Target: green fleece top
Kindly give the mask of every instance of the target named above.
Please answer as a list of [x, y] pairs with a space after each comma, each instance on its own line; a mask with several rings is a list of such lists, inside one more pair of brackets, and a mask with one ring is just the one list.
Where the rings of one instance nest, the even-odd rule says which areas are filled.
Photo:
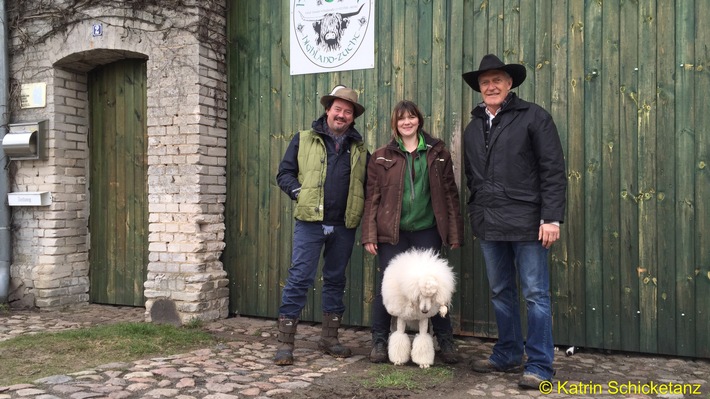
[[426, 158], [427, 146], [423, 136], [420, 131], [419, 135], [419, 144], [417, 149], [412, 153], [408, 153], [400, 137], [397, 140], [400, 148], [403, 152], [405, 156], [407, 166], [405, 170], [404, 183], [400, 224], [400, 230], [409, 231], [419, 231], [435, 226], [436, 222], [431, 201], [431, 197], [427, 163]]

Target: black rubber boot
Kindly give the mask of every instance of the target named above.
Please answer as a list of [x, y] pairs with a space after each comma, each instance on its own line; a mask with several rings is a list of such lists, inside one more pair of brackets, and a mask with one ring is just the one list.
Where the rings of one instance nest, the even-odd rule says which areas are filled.
[[319, 341], [319, 349], [332, 356], [338, 358], [346, 358], [351, 356], [352, 354], [350, 349], [342, 345], [338, 340], [338, 332], [341, 322], [341, 315], [333, 313], [324, 313], [323, 317], [321, 337]]
[[280, 344], [275, 355], [274, 359], [275, 365], [293, 365], [293, 352], [298, 320], [294, 319], [280, 317], [278, 323], [279, 333], [278, 340]]
[[456, 346], [453, 339], [453, 335], [450, 333], [446, 334], [437, 334], [437, 340], [440, 348], [440, 352], [439, 354], [444, 363], [451, 364], [455, 364], [459, 362], [459, 358]]

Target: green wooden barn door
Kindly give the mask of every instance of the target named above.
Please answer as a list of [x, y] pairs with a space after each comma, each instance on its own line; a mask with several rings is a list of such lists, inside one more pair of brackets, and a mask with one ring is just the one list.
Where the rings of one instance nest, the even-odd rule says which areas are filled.
[[[478, 69], [481, 57], [495, 52], [504, 62], [525, 65], [528, 78], [515, 90], [521, 98], [538, 104], [552, 113], [565, 151], [568, 178], [567, 209], [561, 240], [551, 248], [550, 269], [555, 345], [710, 358], [710, 200], [710, 116], [705, 95], [710, 89], [710, 31], [700, 22], [710, 17], [710, 0], [566, 1], [549, 0], [521, 1], [402, 0], [376, 1], [373, 17], [376, 28], [374, 67], [369, 69], [290, 75], [291, 7], [306, 0], [229, 0], [229, 114], [225, 268], [230, 275], [230, 311], [239, 314], [276, 317], [289, 266], [293, 225], [292, 201], [278, 189], [275, 179], [279, 163], [294, 132], [307, 127], [324, 111], [318, 99], [338, 83], [357, 89], [366, 111], [355, 123], [371, 151], [388, 142], [390, 112], [399, 99], [416, 101], [425, 115], [424, 129], [445, 141], [453, 156], [464, 214], [469, 194], [463, 169], [462, 136], [472, 110], [482, 98], [462, 81], [461, 74]], [[447, 254], [459, 277], [451, 313], [455, 333], [494, 338], [498, 335], [482, 253], [466, 218], [466, 244]], [[348, 272], [345, 324], [367, 326], [375, 288], [376, 260], [357, 242]], [[303, 312], [303, 320], [320, 320], [320, 276]], [[296, 29], [313, 30], [311, 24]]]
[[146, 61], [131, 59], [117, 62], [97, 68], [89, 73], [90, 127], [89, 137], [90, 159], [90, 219], [89, 226], [91, 235], [90, 264], [90, 301], [96, 303], [136, 306], [144, 306], [143, 285], [146, 278], [148, 255], [147, 169], [146, 78]]

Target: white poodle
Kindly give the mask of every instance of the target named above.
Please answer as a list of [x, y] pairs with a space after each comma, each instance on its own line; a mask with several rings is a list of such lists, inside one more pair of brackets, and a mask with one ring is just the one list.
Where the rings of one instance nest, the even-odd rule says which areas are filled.
[[[413, 248], [394, 257], [385, 270], [382, 282], [382, 295], [385, 308], [397, 321], [397, 329], [389, 336], [388, 353], [390, 361], [396, 365], [406, 364], [410, 358], [421, 368], [427, 368], [434, 363], [435, 354], [433, 337], [428, 333], [429, 319], [438, 312], [443, 318], [447, 313], [455, 288], [455, 276], [447, 261], [439, 256], [437, 251]], [[418, 321], [419, 332], [411, 343], [406, 331], [407, 321]]]

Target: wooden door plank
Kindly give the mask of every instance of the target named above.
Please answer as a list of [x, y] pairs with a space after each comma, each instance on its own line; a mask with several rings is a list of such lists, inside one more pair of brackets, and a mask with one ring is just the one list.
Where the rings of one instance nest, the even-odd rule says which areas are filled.
[[[570, 116], [568, 112], [569, 104], [569, 74], [567, 54], [570, 45], [568, 33], [570, 26], [568, 16], [568, 1], [555, 1], [550, 10], [550, 25], [551, 44], [550, 63], [551, 67], [550, 80], [551, 101], [549, 110], [555, 121], [566, 158], [566, 163], [568, 182], [577, 179], [577, 175], [572, 173], [569, 161], [570, 142], [569, 133]], [[570, 336], [570, 318], [571, 298], [570, 269], [571, 257], [569, 243], [571, 239], [571, 224], [570, 217], [574, 206], [570, 200], [570, 192], [568, 187], [566, 213], [564, 223], [560, 226], [561, 240], [556, 244], [550, 256], [551, 294], [553, 321], [553, 335], [555, 342], [574, 343]]]
[[[260, 201], [259, 172], [260, 161], [258, 154], [260, 136], [259, 125], [259, 111], [263, 103], [262, 96], [266, 94], [261, 91], [261, 77], [259, 73], [264, 60], [260, 50], [262, 45], [266, 49], [272, 43], [262, 43], [259, 33], [263, 25], [258, 18], [248, 18], [247, 25], [249, 40], [246, 51], [250, 65], [247, 83], [247, 99], [245, 104], [248, 111], [242, 145], [246, 146], [246, 164], [245, 187], [243, 203], [248, 204], [244, 222], [244, 240], [240, 249], [240, 254], [245, 261], [243, 265], [246, 277], [242, 291], [244, 308], [258, 306], [252, 301], [259, 296], [257, 283], [260, 266], [255, 260], [259, 259], [257, 246], [260, 238], [258, 234]], [[248, 15], [259, 15], [261, 4], [249, 2]], [[253, 312], [257, 309], [249, 309]]]
[[636, 4], [631, 2], [620, 5], [620, 18], [621, 22], [620, 37], [621, 82], [620, 91], [620, 115], [621, 119], [620, 132], [620, 151], [623, 155], [620, 167], [621, 202], [620, 206], [621, 224], [621, 266], [620, 281], [623, 288], [620, 313], [624, 324], [621, 337], [622, 347], [638, 351], [640, 330], [639, 303], [638, 253], [638, 209], [636, 201], [637, 188], [637, 155], [638, 109], [637, 105], [638, 75], [634, 68], [639, 65], [637, 32], [639, 17]]
[[676, 325], [677, 339], [676, 354], [684, 356], [693, 356], [697, 353], [696, 342], [696, 299], [695, 269], [696, 261], [695, 232], [697, 227], [695, 182], [696, 124], [696, 113], [703, 112], [695, 106], [693, 99], [706, 96], [706, 92], [696, 92], [695, 70], [696, 54], [695, 44], [697, 23], [695, 3], [691, 1], [676, 3], [676, 62], [677, 66], [674, 70], [675, 77], [676, 153], [676, 209], [675, 213], [677, 222], [675, 226], [676, 248]]
[[710, 115], [707, 104], [707, 93], [710, 93], [710, 78], [708, 74], [710, 67], [710, 55], [707, 50], [710, 39], [710, 34], [705, 24], [710, 12], [710, 4], [706, 1], [695, 0], [695, 7], [696, 25], [694, 42], [703, 48], [696, 51], [694, 76], [696, 89], [693, 107], [706, 110], [696, 113], [695, 127], [696, 133], [695, 158], [692, 164], [695, 168], [695, 189], [696, 218], [697, 222], [694, 234], [694, 241], [696, 264], [695, 301], [696, 325], [695, 329], [696, 343], [696, 350], [694, 355], [706, 358], [710, 357], [710, 338], [708, 332], [710, 327], [710, 242], [707, 238], [710, 233], [710, 137]]
[[247, 6], [243, 2], [243, 8], [235, 6], [228, 9], [230, 13], [228, 20], [230, 40], [235, 44], [228, 47], [229, 64], [240, 66], [230, 68], [228, 77], [229, 91], [229, 123], [230, 127], [228, 145], [228, 193], [225, 205], [225, 219], [228, 223], [225, 238], [227, 243], [223, 257], [230, 281], [230, 313], [245, 314], [245, 309], [248, 298], [245, 298], [243, 289], [246, 285], [247, 275], [244, 268], [247, 261], [242, 250], [246, 245], [246, 214], [251, 210], [245, 200], [247, 162], [249, 151], [246, 141], [248, 133], [247, 116], [248, 111], [247, 102], [249, 95], [247, 84], [251, 69], [247, 47], [250, 42]]
[[656, 174], [657, 190], [656, 252], [656, 261], [658, 280], [657, 310], [659, 325], [666, 327], [658, 329], [658, 352], [668, 354], [675, 353], [677, 335], [675, 327], [677, 322], [676, 307], [676, 270], [675, 263], [676, 235], [669, 233], [678, 222], [675, 216], [675, 183], [676, 129], [674, 104], [675, 100], [675, 86], [674, 77], [677, 67], [674, 51], [675, 45], [675, 6], [670, 2], [658, 2], [656, 17], [659, 32], [664, 32], [657, 37], [657, 54], [656, 58], [657, 80], [657, 110], [655, 114], [656, 132]]
[[[446, 35], [447, 29], [457, 32], [463, 32], [463, 2], [449, 1], [443, 11], [436, 11], [444, 14], [439, 17], [439, 24], [435, 30], [436, 34], [442, 36], [442, 42], [446, 42], [445, 62], [446, 72], [442, 78], [447, 87], [441, 100], [440, 111], [444, 119], [444, 131], [448, 133], [447, 144], [452, 156], [455, 177], [459, 188], [459, 206], [465, 221], [466, 185], [465, 173], [463, 173], [462, 138], [465, 123], [460, 106], [463, 102], [463, 92], [465, 84], [462, 79], [463, 53], [463, 35]], [[448, 259], [457, 277], [457, 291], [454, 297], [452, 313], [452, 322], [455, 333], [461, 334], [464, 321], [464, 307], [472, 308], [472, 295], [464, 296], [463, 286], [470, 282], [470, 271], [474, 266], [471, 258], [464, 258], [465, 251], [474, 246], [472, 241], [468, 240], [463, 236], [462, 248], [448, 252]], [[441, 67], [434, 65], [435, 70]]]
[[604, 116], [602, 108], [602, 84], [601, 73], [607, 73], [603, 70], [602, 15], [602, 6], [597, 2], [588, 2], [585, 10], [584, 27], [585, 36], [584, 45], [585, 64], [584, 69], [584, 124], [583, 131], [584, 159], [585, 167], [583, 175], [584, 215], [584, 294], [577, 298], [582, 301], [574, 306], [584, 313], [584, 345], [595, 347], [603, 347], [603, 319], [602, 314], [603, 300], [601, 287], [603, 282], [602, 273], [602, 263], [601, 233], [603, 224], [602, 203], [602, 195], [608, 188], [602, 184], [601, 161], [601, 133]]
[[264, 19], [259, 24], [258, 30], [253, 31], [253, 35], [258, 37], [258, 44], [265, 46], [263, 54], [258, 57], [256, 74], [258, 99], [258, 132], [251, 143], [252, 157], [255, 157], [254, 185], [255, 211], [256, 215], [254, 235], [256, 239], [254, 245], [254, 254], [259, 261], [253, 263], [254, 270], [252, 283], [256, 310], [259, 314], [269, 314], [269, 305], [274, 298], [268, 298], [269, 274], [268, 270], [270, 256], [273, 252], [271, 246], [274, 229], [269, 217], [272, 198], [269, 182], [274, 178], [271, 172], [271, 139], [275, 113], [274, 106], [275, 97], [273, 91], [272, 62], [280, 63], [280, 57], [273, 61], [271, 56], [276, 47], [272, 32], [278, 15], [271, 2], [260, 2], [258, 14]]
[[[621, 306], [620, 263], [620, 231], [619, 196], [620, 188], [619, 173], [621, 161], [619, 133], [620, 119], [619, 106], [620, 71], [619, 30], [620, 24], [618, 5], [604, 2], [602, 6], [603, 68], [600, 78], [602, 82], [602, 125], [601, 160], [603, 192], [601, 198], [601, 212], [603, 220], [601, 228], [602, 269], [601, 292], [603, 299], [602, 311], [603, 315], [603, 348], [621, 349], [620, 341], [622, 322], [619, 312]], [[625, 68], [636, 68], [632, 65], [625, 64]]]
[[115, 293], [115, 302], [125, 303], [127, 299], [127, 286], [131, 279], [127, 262], [127, 252], [126, 241], [128, 236], [127, 232], [128, 228], [126, 217], [127, 210], [125, 194], [127, 190], [126, 166], [127, 144], [131, 141], [129, 120], [127, 122], [127, 100], [125, 92], [127, 83], [125, 66], [118, 67], [114, 64], [111, 70], [115, 93], [115, 132], [112, 145], [114, 164], [111, 169], [115, 177], [110, 181], [115, 182], [113, 199], [115, 203], [113, 221], [115, 227], [112, 233], [114, 245], [115, 267], [114, 271], [116, 288]]
[[107, 115], [104, 125], [107, 136], [105, 151], [105, 155], [108, 160], [106, 172], [106, 182], [108, 185], [108, 197], [106, 201], [107, 223], [106, 227], [107, 231], [106, 239], [107, 243], [107, 253], [109, 268], [109, 278], [107, 286], [107, 300], [111, 303], [116, 303], [119, 299], [120, 293], [116, 291], [121, 285], [119, 270], [121, 266], [119, 259], [116, 258], [117, 250], [117, 234], [110, 234], [119, 228], [116, 223], [117, 217], [118, 200], [116, 196], [116, 190], [119, 183], [117, 170], [118, 166], [117, 154], [118, 150], [115, 137], [119, 124], [115, 99], [117, 98], [116, 75], [112, 68], [107, 70], [107, 101], [109, 102]]
[[656, 353], [658, 340], [657, 291], [658, 268], [656, 254], [656, 245], [657, 239], [655, 226], [657, 225], [656, 210], [656, 116], [657, 112], [656, 55], [656, 18], [651, 17], [656, 15], [655, 1], [647, 0], [639, 2], [639, 59], [643, 60], [639, 68], [638, 113], [638, 172], [639, 246], [639, 275], [641, 279], [639, 287], [639, 302], [641, 331], [640, 340], [640, 351]]
[[108, 284], [108, 267], [106, 253], [106, 230], [101, 227], [107, 225], [105, 214], [106, 195], [105, 173], [108, 161], [106, 157], [102, 157], [98, 151], [105, 145], [104, 129], [103, 124], [106, 112], [105, 87], [105, 80], [101, 79], [97, 72], [89, 73], [89, 86], [90, 92], [89, 101], [91, 109], [91, 123], [89, 134], [90, 168], [90, 206], [89, 229], [91, 234], [90, 253], [91, 280], [90, 291], [90, 300], [95, 303], [107, 303], [106, 288]]
[[585, 172], [584, 127], [580, 122], [585, 119], [584, 98], [585, 85], [584, 54], [585, 10], [583, 2], [569, 1], [568, 6], [569, 43], [567, 60], [568, 70], [567, 90], [568, 100], [568, 117], [570, 121], [568, 128], [567, 168], [570, 176], [567, 190], [569, 203], [574, 205], [568, 207], [568, 219], [569, 257], [568, 261], [569, 273], [569, 306], [567, 310], [569, 335], [569, 342], [579, 346], [585, 346], [586, 313], [585, 300], [586, 291], [585, 274], [585, 240], [584, 219], [586, 202], [585, 195]]
[[288, 69], [282, 67], [284, 54], [288, 52], [289, 40], [288, 18], [283, 17], [284, 8], [272, 5], [269, 10], [270, 20], [271, 44], [269, 58], [269, 74], [270, 80], [268, 98], [272, 105], [270, 114], [271, 120], [268, 138], [268, 167], [264, 168], [266, 183], [262, 189], [266, 191], [269, 199], [267, 212], [269, 232], [266, 261], [260, 264], [265, 273], [263, 286], [265, 306], [264, 313], [270, 317], [278, 317], [278, 311], [280, 304], [280, 299], [278, 286], [280, 265], [289, 262], [290, 257], [283, 259], [282, 248], [287, 241], [282, 241], [284, 226], [282, 210], [286, 205], [290, 205], [291, 200], [281, 191], [276, 183], [276, 175], [282, 154], [286, 151], [283, 147], [284, 139], [284, 118], [288, 121], [291, 117], [285, 117], [284, 110], [288, 108], [290, 103], [288, 95], [290, 88], [286, 87], [284, 80], [291, 81], [281, 73]]

